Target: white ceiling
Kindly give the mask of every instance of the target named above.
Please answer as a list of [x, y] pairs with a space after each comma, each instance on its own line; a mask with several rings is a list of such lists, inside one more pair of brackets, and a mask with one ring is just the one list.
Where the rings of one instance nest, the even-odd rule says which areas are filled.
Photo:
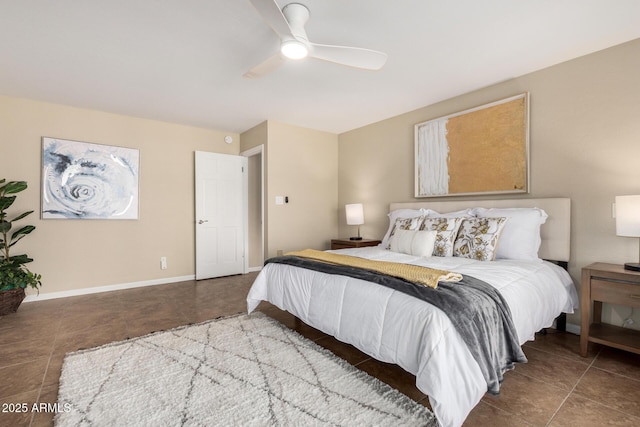
[[280, 6], [295, 1], [308, 6], [311, 16], [306, 29], [311, 42], [364, 47], [388, 53], [388, 62], [381, 71], [364, 71], [317, 60], [290, 61], [270, 75], [256, 80], [243, 79], [242, 74], [278, 50], [279, 40], [247, 0], [0, 0], [0, 94], [233, 132], [244, 131], [268, 119], [320, 130], [340, 133], [640, 37], [640, 0], [277, 0]]

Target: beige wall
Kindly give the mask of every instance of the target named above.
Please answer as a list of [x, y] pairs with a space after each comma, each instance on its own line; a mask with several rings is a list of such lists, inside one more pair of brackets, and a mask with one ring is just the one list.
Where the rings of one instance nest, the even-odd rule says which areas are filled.
[[[43, 293], [188, 276], [194, 275], [194, 150], [232, 154], [239, 154], [238, 134], [179, 125], [8, 97], [0, 97], [0, 178], [28, 181], [29, 186], [16, 203], [17, 210], [36, 210], [24, 223], [36, 225], [36, 230], [16, 246], [17, 250], [23, 251], [35, 258], [30, 269], [43, 275]], [[40, 220], [38, 213], [40, 206], [41, 140], [44, 136], [140, 149], [140, 219], [135, 221], [81, 220]], [[168, 270], [160, 270], [160, 256], [167, 256]], [[229, 145], [223, 142], [224, 135], [231, 135], [235, 142]]]
[[[365, 205], [365, 221], [361, 233], [368, 238], [382, 238], [388, 224], [386, 215], [389, 202], [413, 201], [414, 169], [414, 124], [528, 91], [530, 95], [531, 121], [530, 139], [531, 143], [530, 194], [524, 197], [570, 197], [572, 201], [572, 228], [570, 274], [579, 285], [580, 268], [594, 261], [621, 263], [638, 259], [638, 239], [617, 237], [610, 207], [616, 195], [640, 193], [640, 39], [410, 112], [339, 135], [339, 205], [363, 201]], [[630, 308], [605, 308], [606, 321], [616, 324], [630, 314]], [[349, 235], [344, 213], [340, 212], [340, 235]], [[569, 316], [570, 323], [579, 323], [578, 316]], [[636, 324], [640, 324], [639, 310], [634, 317]]]
[[[308, 248], [321, 249], [329, 249], [330, 239], [337, 235], [338, 227], [337, 215], [338, 197], [338, 136], [331, 133], [302, 128], [281, 123], [268, 121], [267, 177], [266, 208], [268, 212], [267, 233], [269, 237], [267, 257], [276, 256], [279, 249], [284, 252]], [[289, 204], [275, 205], [275, 196], [288, 196]]]

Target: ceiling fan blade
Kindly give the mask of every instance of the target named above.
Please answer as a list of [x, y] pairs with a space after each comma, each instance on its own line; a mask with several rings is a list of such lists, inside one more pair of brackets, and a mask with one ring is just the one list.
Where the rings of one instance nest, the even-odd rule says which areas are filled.
[[272, 28], [275, 33], [282, 37], [291, 35], [292, 31], [285, 17], [280, 8], [274, 0], [250, 0], [252, 4], [260, 14], [268, 25]]
[[362, 48], [315, 44], [311, 43], [310, 46], [311, 47], [309, 56], [315, 58], [352, 67], [370, 70], [378, 70], [383, 67], [387, 59], [387, 54], [382, 52]]
[[245, 73], [243, 77], [250, 79], [254, 79], [259, 78], [270, 73], [279, 67], [283, 64], [285, 60], [279, 52], [278, 53], [268, 58], [264, 61]]

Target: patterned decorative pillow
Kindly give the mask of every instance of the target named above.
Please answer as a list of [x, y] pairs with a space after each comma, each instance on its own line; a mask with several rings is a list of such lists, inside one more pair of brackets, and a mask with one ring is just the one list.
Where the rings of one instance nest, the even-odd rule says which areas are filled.
[[390, 249], [391, 244], [390, 243], [394, 235], [398, 229], [403, 230], [418, 230], [425, 217], [426, 216], [422, 215], [421, 216], [409, 218], [397, 218], [394, 225], [391, 230], [389, 236], [389, 243], [386, 249]]
[[465, 218], [460, 226], [454, 245], [454, 256], [479, 260], [484, 261], [491, 261], [495, 259], [499, 237], [507, 221], [506, 217], [496, 217], [490, 218], [487, 217], [483, 218]]
[[463, 218], [452, 218], [438, 217], [432, 218], [428, 217], [423, 220], [419, 230], [433, 230], [437, 231], [433, 254], [434, 256], [447, 257], [453, 256], [454, 248], [454, 243], [460, 226], [462, 222]]

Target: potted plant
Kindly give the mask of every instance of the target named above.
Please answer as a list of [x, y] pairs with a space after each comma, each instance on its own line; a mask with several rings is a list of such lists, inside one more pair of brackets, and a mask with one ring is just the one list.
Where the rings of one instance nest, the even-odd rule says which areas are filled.
[[10, 249], [18, 242], [36, 228], [31, 225], [26, 225], [19, 227], [14, 227], [14, 223], [30, 215], [34, 211], [28, 211], [11, 218], [6, 211], [14, 202], [16, 198], [16, 194], [26, 189], [28, 184], [24, 181], [14, 181], [6, 182], [6, 179], [0, 179], [0, 315], [16, 312], [25, 296], [24, 289], [28, 286], [37, 289], [41, 284], [41, 276], [30, 271], [24, 264], [34, 261], [25, 254], [17, 255], [10, 255]]

